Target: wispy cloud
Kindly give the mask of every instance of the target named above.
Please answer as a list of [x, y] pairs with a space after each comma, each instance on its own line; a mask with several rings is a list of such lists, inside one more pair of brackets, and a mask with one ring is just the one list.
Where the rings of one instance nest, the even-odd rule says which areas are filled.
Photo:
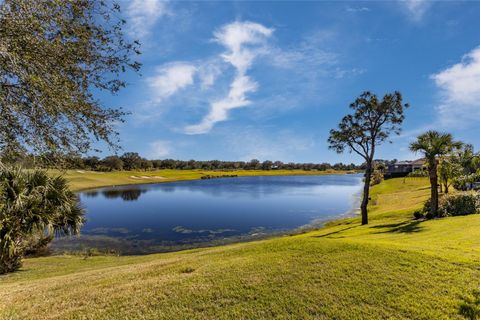
[[171, 13], [168, 6], [168, 1], [158, 0], [132, 0], [128, 6], [126, 11], [127, 13], [129, 25], [129, 31], [132, 36], [136, 38], [142, 39], [146, 37], [150, 34], [152, 28], [158, 20], [158, 19]]
[[431, 76], [440, 90], [442, 101], [438, 108], [441, 123], [446, 126], [454, 126], [460, 124], [465, 124], [480, 121], [480, 47], [475, 48], [475, 49], [463, 56], [460, 62], [453, 65], [438, 73]]
[[155, 141], [154, 141], [149, 144], [150, 148], [150, 150], [149, 155], [151, 159], [158, 159], [163, 158], [171, 154], [171, 142], [169, 141], [161, 140], [157, 140]]
[[249, 22], [234, 22], [223, 27], [214, 33], [215, 41], [226, 47], [227, 51], [221, 55], [224, 61], [230, 64], [235, 68], [236, 72], [228, 93], [226, 97], [211, 103], [210, 110], [200, 123], [186, 127], [185, 132], [189, 134], [200, 134], [209, 132], [216, 123], [228, 119], [228, 112], [233, 109], [248, 106], [251, 102], [246, 95], [257, 90], [258, 84], [246, 74], [256, 57], [261, 54], [267, 38], [272, 34], [273, 30], [257, 23]]
[[[307, 34], [288, 46], [279, 46], [273, 38], [273, 29], [257, 23], [236, 21], [219, 28], [213, 34], [212, 44], [220, 44], [223, 49], [219, 53], [189, 61], [178, 61], [164, 64], [157, 68], [146, 80], [151, 93], [138, 103], [135, 118], [140, 124], [156, 121], [162, 116], [170, 116], [166, 112], [174, 106], [178, 113], [183, 113], [184, 122], [170, 129], [186, 134], [195, 135], [209, 133], [217, 123], [230, 119], [232, 110], [249, 106], [251, 110], [248, 115], [256, 117], [260, 114], [264, 117], [301, 106], [305, 102], [315, 98], [318, 104], [319, 90], [327, 91], [332, 79], [355, 77], [366, 71], [362, 68], [342, 67], [339, 63], [339, 56], [330, 49], [332, 43], [336, 43], [337, 33], [329, 30], [316, 30]], [[268, 86], [262, 86], [262, 93], [252, 99], [252, 93], [260, 90], [260, 82], [268, 81]]]
[[153, 90], [155, 103], [158, 103], [172, 95], [181, 89], [193, 84], [194, 80], [194, 76], [197, 71], [196, 65], [184, 62], [174, 62], [162, 66], [158, 68], [155, 75], [147, 78], [148, 86]]
[[337, 55], [331, 51], [325, 49], [326, 45], [325, 44], [335, 38], [336, 34], [329, 31], [321, 30], [312, 33], [305, 37], [299, 42], [288, 48], [284, 48], [274, 47], [269, 50], [268, 60], [277, 67], [284, 68], [289, 68], [299, 70], [303, 73], [309, 69], [311, 70], [316, 68], [321, 65], [334, 65], [338, 60]]
[[356, 7], [348, 6], [344, 9], [348, 12], [368, 12], [372, 10], [368, 7], [363, 6], [359, 7]]
[[427, 0], [402, 0], [399, 2], [403, 5], [406, 12], [411, 19], [417, 22], [421, 21], [424, 16], [433, 4], [433, 1]]
[[198, 66], [198, 76], [200, 80], [201, 89], [206, 89], [210, 88], [221, 74], [224, 68], [219, 58], [213, 58], [208, 61], [200, 63]]

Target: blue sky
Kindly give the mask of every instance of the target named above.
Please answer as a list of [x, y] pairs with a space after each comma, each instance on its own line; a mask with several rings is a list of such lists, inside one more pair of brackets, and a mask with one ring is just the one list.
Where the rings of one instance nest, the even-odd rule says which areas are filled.
[[454, 133], [455, 137], [478, 146], [480, 111], [480, 2], [430, 2], [424, 1], [354, 2], [164, 2], [153, 0], [121, 2], [128, 24], [127, 35], [142, 42], [142, 74], [127, 74], [129, 86], [116, 96], [101, 96], [106, 105], [123, 108], [131, 112], [125, 123], [118, 126], [123, 150], [138, 152], [148, 158], [247, 160], [251, 158], [301, 162], [361, 162], [358, 157], [349, 154], [339, 155], [327, 149], [328, 133], [349, 110], [348, 105], [365, 89], [381, 95], [398, 89], [411, 106], [407, 113], [402, 135], [378, 149], [377, 158], [390, 158], [406, 159], [415, 157], [408, 152], [408, 144], [420, 133], [431, 128]]

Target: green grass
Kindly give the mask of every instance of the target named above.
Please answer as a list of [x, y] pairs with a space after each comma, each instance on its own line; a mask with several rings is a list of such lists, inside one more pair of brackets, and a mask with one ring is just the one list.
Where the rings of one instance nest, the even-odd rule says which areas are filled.
[[[217, 176], [226, 175], [251, 176], [298, 175], [314, 175], [337, 174], [345, 173], [345, 171], [325, 170], [327, 171], [287, 170], [226, 170], [222, 171], [206, 170], [176, 170], [164, 169], [166, 170], [146, 171], [125, 171], [103, 172], [76, 170], [69, 170], [64, 173], [65, 177], [69, 180], [72, 190], [81, 190], [107, 186], [154, 183], [201, 179], [202, 176], [209, 175]], [[58, 171], [51, 171], [57, 174]]]
[[267, 240], [157, 255], [116, 257], [104, 256], [84, 258], [77, 256], [60, 256], [26, 259], [22, 271], [0, 278], [0, 319], [353, 319], [461, 319], [457, 311], [463, 297], [479, 286], [480, 272], [480, 215], [448, 218], [419, 222], [411, 221], [411, 212], [419, 208], [428, 195], [427, 180], [419, 178], [389, 180], [373, 188], [370, 225], [360, 227], [358, 217], [329, 223], [325, 228], [299, 235], [279, 237]]

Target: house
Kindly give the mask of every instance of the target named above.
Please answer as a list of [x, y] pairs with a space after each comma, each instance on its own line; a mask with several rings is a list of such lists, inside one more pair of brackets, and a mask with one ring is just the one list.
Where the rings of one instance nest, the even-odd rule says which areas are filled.
[[419, 170], [425, 170], [425, 166], [426, 162], [424, 158], [411, 161], [402, 161], [391, 164], [388, 165], [386, 173], [384, 175], [385, 179], [400, 177], [405, 177], [410, 173]]

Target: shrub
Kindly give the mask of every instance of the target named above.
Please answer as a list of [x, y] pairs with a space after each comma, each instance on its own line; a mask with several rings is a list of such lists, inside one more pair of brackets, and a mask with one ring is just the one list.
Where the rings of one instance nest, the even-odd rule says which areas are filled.
[[[453, 194], [448, 194], [444, 195], [439, 198], [439, 204], [438, 217], [457, 216], [468, 215], [473, 214], [480, 213], [480, 193], [472, 191], [473, 192], [464, 192]], [[422, 211], [425, 214], [425, 218], [429, 219], [433, 218], [429, 212], [430, 208], [430, 198], [424, 204]]]
[[415, 211], [413, 214], [415, 219], [417, 220], [422, 219], [425, 217], [424, 214], [423, 214], [419, 211]]
[[379, 170], [375, 169], [372, 174], [371, 179], [370, 185], [373, 186], [379, 184], [384, 180], [384, 176], [382, 172]]
[[80, 206], [78, 198], [68, 187], [67, 181], [61, 176], [53, 177], [48, 175], [46, 171], [38, 170], [29, 171], [18, 168], [11, 168], [0, 166], [0, 274], [15, 271], [21, 266], [21, 259], [24, 255], [38, 253], [39, 250], [44, 250], [49, 241], [53, 239], [53, 235], [68, 235], [78, 233], [83, 221], [83, 210]]
[[426, 201], [425, 201], [422, 211], [425, 215], [426, 218], [428, 219], [432, 218], [430, 214], [430, 212], [431, 200], [429, 199]]
[[411, 172], [406, 176], [410, 177], [428, 177], [428, 172], [429, 171], [425, 170], [418, 169]]
[[462, 190], [464, 191], [470, 189], [470, 186], [475, 182], [476, 182], [480, 181], [480, 174], [476, 173], [473, 174], [465, 175], [463, 175], [458, 177], [453, 180], [453, 187], [458, 190]]
[[440, 198], [439, 205], [439, 217], [469, 215], [471, 214], [480, 213], [480, 194], [476, 192], [463, 192], [455, 194], [447, 195]]

